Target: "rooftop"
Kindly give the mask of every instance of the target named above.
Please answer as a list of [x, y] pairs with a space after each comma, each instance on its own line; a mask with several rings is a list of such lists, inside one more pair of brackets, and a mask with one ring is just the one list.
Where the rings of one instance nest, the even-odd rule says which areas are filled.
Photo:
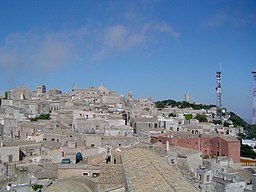
[[185, 157], [198, 153], [202, 153], [196, 150], [191, 149], [183, 147], [174, 146], [170, 146], [170, 152], [174, 152], [178, 154], [178, 155], [185, 156], [187, 156]]
[[100, 167], [100, 174], [101, 172], [99, 179], [99, 187], [101, 191], [105, 191], [107, 189], [115, 188], [123, 186], [125, 186], [126, 182], [123, 167], [121, 164], [102, 164]]
[[159, 156], [149, 150], [136, 148], [130, 150], [124, 151], [122, 157], [126, 178], [129, 190], [138, 192], [142, 192], [146, 191], [149, 192], [153, 191], [170, 192], [184, 192], [189, 191], [191, 192], [198, 191], [192, 184], [187, 181], [175, 167], [170, 165], [166, 162]]
[[61, 180], [60, 180], [46, 188], [45, 192], [71, 192], [69, 191], [76, 192], [94, 192], [98, 191], [97, 189], [97, 185], [91, 180], [85, 177], [70, 177], [72, 178], [68, 178]]
[[236, 138], [232, 136], [224, 136], [220, 135], [218, 136], [226, 141], [231, 142], [238, 142], [240, 141]]

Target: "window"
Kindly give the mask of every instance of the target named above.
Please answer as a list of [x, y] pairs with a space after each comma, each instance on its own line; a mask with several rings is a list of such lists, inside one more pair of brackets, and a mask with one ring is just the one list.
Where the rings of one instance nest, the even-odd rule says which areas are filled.
[[210, 177], [211, 176], [207, 175], [207, 179], [205, 180], [210, 181]]
[[92, 147], [96, 146], [92, 143], [91, 146]]
[[92, 177], [98, 177], [100, 174], [101, 173], [92, 173]]
[[83, 172], [82, 175], [84, 175], [88, 176], [90, 174], [87, 172]]

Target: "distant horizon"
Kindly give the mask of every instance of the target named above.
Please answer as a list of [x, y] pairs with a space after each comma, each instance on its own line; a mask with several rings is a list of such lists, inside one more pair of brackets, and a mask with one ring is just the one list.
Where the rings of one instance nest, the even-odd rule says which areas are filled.
[[[88, 87], [77, 87], [78, 90], [85, 89], [87, 89], [91, 87], [97, 88], [102, 85], [103, 86], [107, 89], [110, 90], [114, 91], [117, 95], [122, 95], [126, 98], [128, 98], [128, 93], [131, 92], [134, 94], [134, 92], [131, 90], [124, 94], [125, 93], [118, 93], [118, 90], [113, 89], [109, 89], [109, 88], [104, 86], [104, 84], [99, 84], [98, 86], [92, 85]], [[160, 99], [155, 99], [150, 96], [150, 95], [147, 97], [141, 97], [137, 98], [135, 93], [135, 100], [144, 99], [152, 98], [153, 102], [161, 101], [165, 100], [169, 100], [169, 99], [177, 101], [185, 101], [185, 94], [189, 94], [188, 93], [185, 93], [183, 99], [168, 98]], [[25, 85], [21, 85], [4, 91], [2, 95], [0, 91], [0, 96], [3, 96], [4, 98], [4, 92], [9, 91], [14, 89], [23, 88], [23, 87], [28, 89], [33, 92], [36, 92], [36, 88], [38, 87], [32, 88], [31, 88]], [[66, 94], [72, 93], [72, 88], [71, 86], [69, 92], [68, 90], [64, 91], [56, 87], [52, 88], [47, 88], [47, 85], [43, 84], [37, 84], [40, 85], [45, 85], [46, 87], [46, 92], [48, 92], [50, 90], [56, 89], [60, 90], [63, 94], [68, 93]], [[238, 115], [242, 118], [248, 123], [251, 124], [252, 122], [252, 117], [250, 120], [249, 118], [247, 119], [243, 117], [238, 113], [231, 110], [227, 108], [228, 111], [229, 112], [233, 112]], [[210, 105], [216, 105], [216, 103], [204, 103], [200, 102], [190, 101], [189, 103], [195, 104]], [[226, 108], [227, 107], [224, 107], [222, 108]], [[190, 95], [191, 98], [191, 94], [188, 95]]]

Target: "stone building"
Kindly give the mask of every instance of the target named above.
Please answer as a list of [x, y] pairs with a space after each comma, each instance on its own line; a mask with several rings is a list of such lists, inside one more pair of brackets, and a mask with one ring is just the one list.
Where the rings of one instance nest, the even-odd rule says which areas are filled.
[[59, 179], [69, 178], [79, 176], [94, 178], [99, 177], [100, 173], [100, 166], [91, 166], [87, 164], [79, 163], [81, 164], [62, 164], [58, 166], [57, 177]]
[[0, 160], [2, 164], [5, 163], [9, 163], [16, 162], [20, 161], [20, 148], [18, 146], [14, 146], [6, 147], [1, 146], [0, 149]]
[[194, 173], [197, 168], [201, 166], [202, 166], [202, 161], [201, 152], [194, 150], [182, 147], [172, 146], [171, 145], [168, 149], [168, 154], [169, 162], [171, 159], [171, 162], [176, 162], [176, 164], [183, 166], [187, 166], [190, 170], [190, 171]]
[[222, 177], [213, 177], [213, 183], [212, 181], [213, 187], [213, 192], [244, 192], [246, 188], [246, 182], [240, 180], [235, 177], [230, 178]]
[[7, 92], [7, 99], [20, 100], [27, 99], [31, 99], [32, 94], [32, 90], [31, 92], [28, 88], [24, 87], [18, 87], [20, 88], [16, 88], [11, 90]]
[[142, 131], [157, 130], [159, 128], [158, 121], [156, 117], [138, 117], [136, 118], [132, 118], [130, 121], [130, 125], [134, 128], [134, 132], [137, 133], [144, 132]]
[[133, 137], [117, 136], [104, 136], [102, 139], [102, 147], [109, 146], [116, 146], [114, 147], [123, 146], [130, 146], [138, 142], [139, 141], [148, 142], [149, 138], [147, 137]]
[[46, 86], [44, 85], [38, 85], [37, 88], [37, 96], [40, 96], [46, 94]]
[[5, 137], [13, 139], [18, 138], [20, 137], [20, 133], [17, 129], [17, 119], [15, 118], [4, 118], [3, 133], [3, 134]]
[[208, 192], [213, 191], [213, 187], [212, 183], [213, 177], [213, 171], [202, 166], [199, 167], [201, 168], [196, 169], [195, 175], [199, 182], [199, 187], [201, 192]]
[[75, 132], [84, 133], [104, 133], [104, 131], [109, 125], [109, 124], [105, 119], [95, 118], [90, 119], [82, 118], [78, 118], [74, 120], [73, 125], [73, 129]]
[[240, 163], [240, 141], [237, 139], [231, 136], [214, 135], [210, 134], [206, 135], [198, 135], [186, 133], [173, 132], [173, 133], [154, 135], [151, 136], [151, 142], [153, 143], [160, 142], [164, 144], [166, 144], [168, 140], [170, 144], [176, 146], [184, 147], [200, 151], [206, 156], [226, 156], [233, 159], [234, 163]]
[[61, 93], [63, 92], [58, 89], [52, 89], [48, 91], [48, 97], [52, 97], [57, 96], [61, 94], [63, 94]]

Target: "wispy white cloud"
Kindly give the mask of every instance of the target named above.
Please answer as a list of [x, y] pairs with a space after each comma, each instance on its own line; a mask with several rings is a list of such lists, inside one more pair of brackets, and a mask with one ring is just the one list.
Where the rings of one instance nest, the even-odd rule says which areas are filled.
[[[87, 23], [71, 30], [67, 29], [56, 31], [47, 31], [39, 29], [32, 29], [24, 33], [13, 33], [6, 36], [4, 41], [0, 46], [0, 68], [12, 72], [29, 70], [35, 72], [45, 71], [50, 72], [61, 67], [72, 65], [76, 62], [85, 65], [89, 63], [101, 62], [105, 58], [109, 56], [116, 56], [134, 52], [137, 50], [143, 50], [147, 53], [146, 49], [150, 47], [151, 43], [157, 46], [156, 42], [161, 42], [161, 39], [167, 38], [175, 41], [180, 38], [180, 33], [175, 30], [169, 23], [162, 21], [151, 20], [150, 16], [145, 16], [142, 14], [150, 12], [148, 8], [153, 10], [154, 4], [158, 2], [154, 0], [152, 1], [142, 1], [139, 7], [129, 3], [126, 8], [117, 3], [110, 3], [110, 9], [111, 13], [121, 7], [123, 10], [115, 14], [117, 17], [106, 18], [105, 22], [88, 18]], [[139, 13], [142, 7], [144, 11], [143, 13]], [[145, 6], [148, 6], [146, 10]]]
[[4, 44], [0, 46], [0, 66], [4, 69], [11, 72], [16, 70], [21, 71], [31, 70], [43, 70], [50, 71], [65, 63], [71, 59], [73, 53], [72, 48], [72, 43], [68, 38], [63, 36], [63, 33], [49, 33], [41, 34], [37, 30], [32, 30], [24, 34], [20, 33], [11, 34], [6, 37]]
[[237, 10], [233, 11], [223, 10], [216, 12], [211, 18], [207, 20], [206, 24], [207, 26], [212, 28], [216, 28], [227, 25], [230, 25], [234, 27], [241, 27], [251, 25], [256, 25], [256, 14], [254, 13], [249, 13]]
[[207, 26], [212, 27], [214, 28], [219, 27], [221, 26], [229, 20], [229, 18], [228, 14], [224, 11], [219, 11], [207, 21]]
[[241, 27], [251, 25], [256, 25], [256, 13], [236, 13], [237, 17], [233, 18], [232, 22], [234, 26], [239, 27]]
[[159, 38], [160, 33], [169, 35], [169, 37], [177, 40], [181, 34], [173, 30], [171, 26], [163, 22], [155, 24], [153, 23], [148, 24], [148, 23], [136, 28], [132, 27], [128, 27], [120, 24], [107, 27], [103, 32], [103, 38], [101, 42], [100, 51], [95, 55], [95, 59], [98, 60], [102, 59], [105, 56], [109, 54], [122, 54], [129, 51], [148, 45], [156, 39]]
[[163, 23], [160, 23], [155, 25], [156, 30], [157, 30], [163, 33], [167, 33], [174, 38], [177, 39], [180, 37], [180, 33], [176, 31], [169, 25], [166, 25], [168, 24], [161, 22]]
[[50, 71], [60, 66], [61, 65], [65, 64], [71, 59], [73, 55], [72, 44], [68, 39], [64, 39], [60, 38], [60, 39], [54, 35], [48, 34], [42, 40], [39, 45], [38, 49], [37, 49], [32, 57], [33, 61], [38, 63], [39, 66], [44, 69], [48, 71]]
[[46, 70], [47, 71], [51, 71], [60, 66], [62, 66], [77, 60], [76, 58], [85, 58], [99, 61], [110, 54], [123, 54], [125, 53], [149, 44], [153, 40], [157, 37], [159, 37], [159, 33], [167, 34], [171, 38], [175, 39], [179, 38], [180, 33], [174, 31], [172, 27], [166, 23], [160, 22], [162, 23], [150, 24], [143, 24], [141, 27], [127, 26], [123, 24], [118, 24], [105, 27], [97, 27], [95, 26], [90, 29], [85, 26], [72, 31], [49, 32], [43, 33], [36, 30], [32, 30], [26, 33], [16, 33], [8, 35], [5, 39], [5, 41], [0, 47], [0, 67], [11, 71], [15, 69], [20, 70], [32, 69], [36, 71]]

